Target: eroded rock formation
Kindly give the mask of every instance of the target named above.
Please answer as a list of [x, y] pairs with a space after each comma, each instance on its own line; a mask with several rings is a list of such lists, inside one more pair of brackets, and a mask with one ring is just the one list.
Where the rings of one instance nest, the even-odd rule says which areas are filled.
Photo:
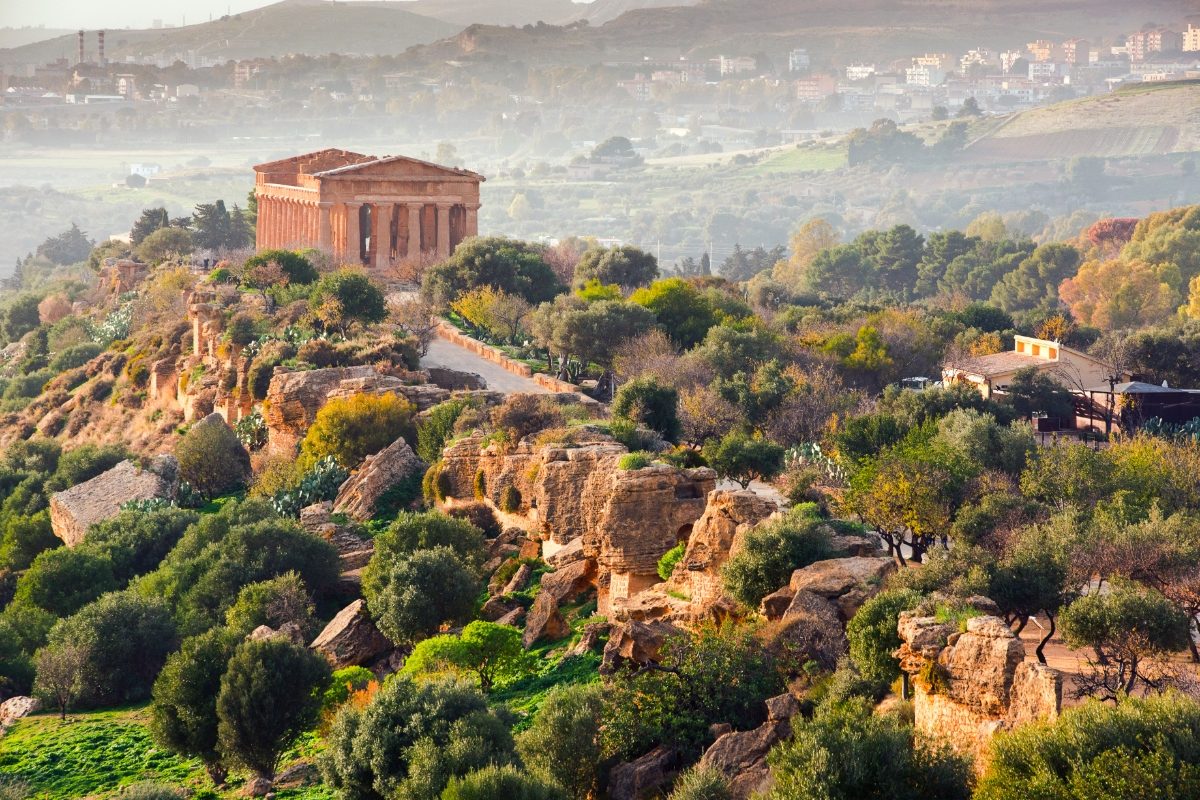
[[976, 769], [983, 769], [989, 741], [996, 732], [1036, 719], [1056, 719], [1061, 706], [1061, 673], [1038, 663], [1025, 660], [1025, 645], [999, 617], [988, 615], [968, 619], [965, 633], [954, 626], [938, 622], [935, 618], [907, 612], [900, 614], [898, 632], [902, 643], [896, 655], [912, 683], [915, 726], [920, 730], [943, 741], [963, 753], [976, 757]]
[[570, 442], [541, 444], [526, 439], [511, 449], [494, 443], [484, 448], [482, 436], [466, 437], [445, 450], [442, 465], [443, 481], [451, 498], [458, 500], [474, 497], [478, 489], [493, 507], [511, 509], [504, 523], [519, 525], [544, 543], [548, 557], [579, 540], [580, 553], [570, 556], [595, 561], [599, 613], [608, 614], [614, 600], [622, 600], [660, 581], [656, 571], [658, 559], [675, 545], [686, 540], [705, 509], [707, 495], [715, 486], [715, 473], [706, 468], [686, 470], [658, 464], [637, 470], [620, 469], [619, 462], [627, 449], [607, 436], [584, 429], [568, 432]]
[[350, 666], [365, 665], [391, 650], [393, 646], [378, 630], [367, 612], [364, 600], [358, 599], [340, 611], [309, 646], [325, 657], [334, 670]]

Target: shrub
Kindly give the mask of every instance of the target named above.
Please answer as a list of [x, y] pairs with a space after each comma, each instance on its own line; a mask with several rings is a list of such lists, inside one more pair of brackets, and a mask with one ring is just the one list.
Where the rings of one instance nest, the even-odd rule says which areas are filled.
[[294, 572], [288, 572], [278, 577], [246, 585], [239, 592], [236, 600], [226, 613], [225, 623], [235, 634], [246, 636], [260, 626], [265, 625], [277, 630], [288, 623], [296, 625], [307, 640], [316, 633], [314, 611], [308, 591], [299, 575]]
[[503, 683], [521, 677], [529, 665], [530, 660], [522, 645], [521, 631], [513, 627], [480, 620], [468, 623], [459, 635], [450, 634], [432, 637], [417, 644], [405, 663], [403, 672], [410, 675], [435, 674], [452, 671], [468, 674], [478, 680], [481, 689], [485, 694], [491, 692], [498, 682]]
[[255, 451], [260, 449], [268, 443], [268, 430], [260, 409], [256, 409], [248, 415], [237, 421], [233, 428], [239, 442], [249, 451]]
[[922, 596], [914, 591], [906, 589], [883, 591], [864, 603], [847, 625], [850, 656], [863, 678], [878, 686], [885, 687], [901, 675], [898, 663], [892, 654], [901, 645], [897, 631], [898, 617], [901, 612], [916, 607]]
[[1195, 766], [1200, 758], [1200, 705], [1190, 698], [1174, 693], [1146, 698], [1127, 698], [1112, 707], [1093, 700], [1075, 708], [1065, 709], [1058, 721], [1033, 723], [994, 738], [988, 765], [974, 795], [981, 800], [1016, 800], [1029, 797], [1108, 798], [1145, 796], [1173, 800], [1195, 797], [1200, 793], [1200, 777]]
[[491, 412], [491, 421], [496, 430], [507, 432], [509, 442], [515, 443], [528, 436], [539, 431], [562, 426], [564, 419], [561, 408], [551, 400], [531, 394], [513, 394]]
[[643, 377], [626, 383], [618, 391], [613, 402], [612, 411], [614, 417], [629, 420], [655, 431], [669, 442], [677, 442], [682, 432], [678, 415], [678, 392], [673, 388], [660, 385], [655, 379]]
[[521, 297], [534, 304], [550, 300], [565, 289], [543, 257], [543, 252], [540, 247], [515, 240], [497, 237], [469, 239], [460, 244], [449, 259], [426, 270], [422, 280], [422, 296], [442, 308], [472, 289], [488, 286]]
[[318, 323], [326, 330], [336, 329], [344, 333], [354, 323], [371, 324], [383, 321], [387, 316], [386, 300], [382, 290], [360, 271], [340, 270], [321, 277], [314, 288], [310, 300], [313, 315]]
[[821, 521], [793, 511], [781, 518], [760, 524], [746, 533], [741, 549], [725, 563], [722, 574], [725, 588], [735, 598], [749, 608], [757, 608], [763, 597], [775, 591], [787, 583], [793, 571], [828, 557], [831, 552], [827, 530]]
[[215, 628], [204, 633], [184, 640], [180, 649], [169, 657], [153, 685], [151, 711], [151, 733], [158, 744], [178, 754], [200, 759], [214, 783], [220, 785], [224, 782], [226, 770], [218, 750], [218, 722], [216, 705], [222, 677], [239, 641], [239, 635], [225, 628]]
[[322, 656], [281, 636], [262, 640], [247, 641], [238, 646], [221, 680], [216, 704], [219, 750], [227, 760], [241, 764], [268, 779], [273, 779], [281, 754], [315, 721], [320, 705], [320, 695], [317, 690], [327, 684], [330, 676], [329, 668]]
[[257, 285], [251, 275], [254, 271], [272, 264], [276, 265], [289, 284], [310, 284], [319, 279], [319, 274], [310, 261], [298, 252], [279, 249], [263, 251], [251, 257], [245, 262], [243, 271], [247, 278], [247, 284], [263, 289], [268, 287], [264, 285]]
[[329, 686], [322, 695], [321, 711], [323, 716], [336, 711], [339, 707], [350, 699], [352, 693], [360, 692], [377, 679], [371, 671], [361, 666], [351, 666], [333, 671]]
[[657, 563], [656, 572], [663, 581], [669, 580], [677, 564], [684, 556], [686, 549], [686, 542], [681, 542], [662, 556]]
[[337, 551], [330, 543], [301, 529], [294, 521], [276, 518], [269, 505], [260, 500], [226, 503], [217, 514], [206, 515], [188, 531], [158, 569], [138, 581], [137, 590], [144, 595], [164, 598], [169, 603], [184, 635], [192, 635], [221, 623], [242, 587], [295, 571], [314, 595], [319, 597], [335, 585], [339, 571]]
[[486, 498], [487, 491], [486, 476], [482, 470], [477, 470], [475, 474], [473, 484], [475, 500], [482, 500]]
[[[384, 683], [364, 710], [345, 705], [337, 716], [327, 737], [327, 746], [319, 760], [327, 786], [348, 800], [374, 800], [381, 797], [437, 796], [445, 782], [454, 777], [486, 765], [488, 760], [502, 764], [512, 762], [512, 742], [506, 722], [489, 708], [483, 695], [475, 688], [452, 682], [416, 683], [406, 676], [396, 676]], [[437, 750], [446, 750], [448, 756], [460, 756], [439, 776], [430, 776], [429, 766], [436, 766]], [[410, 794], [414, 783], [422, 784], [427, 794]]]
[[349, 476], [348, 471], [338, 464], [333, 456], [327, 456], [314, 463], [293, 485], [276, 492], [271, 501], [273, 508], [278, 515], [285, 517], [298, 518], [302, 509], [312, 504], [335, 499], [340, 488]]
[[696, 635], [685, 634], [669, 638], [662, 651], [662, 669], [623, 674], [605, 685], [605, 722], [601, 730], [606, 752], [622, 758], [636, 757], [658, 744], [669, 740], [688, 755], [697, 755], [709, 740], [711, 724], [738, 719], [740, 728], [751, 729], [764, 721], [763, 700], [782, 692], [785, 683], [780, 668], [746, 625], [702, 628]]
[[832, 798], [891, 798], [895, 800], [966, 800], [969, 796], [970, 769], [966, 760], [948, 750], [936, 747], [894, 716], [872, 714], [866, 702], [852, 701], [822, 712], [810, 721], [796, 721], [792, 739], [772, 750], [768, 757], [775, 780], [774, 786], [765, 798], [769, 800], [812, 800]]
[[375, 554], [368, 569], [380, 569], [399, 558], [419, 550], [442, 546], [449, 547], [460, 560], [474, 570], [478, 570], [486, 558], [483, 532], [469, 521], [435, 511], [419, 513], [401, 513], [386, 530], [375, 537]]
[[703, 452], [706, 462], [722, 477], [737, 481], [745, 490], [753, 480], [769, 481], [780, 473], [784, 465], [784, 448], [766, 439], [753, 437], [733, 430], [719, 441], [710, 441], [704, 445]]
[[507, 513], [514, 513], [520, 510], [522, 499], [520, 491], [514, 486], [510, 485], [505, 487], [501, 494], [500, 504], [499, 505], [501, 510]]
[[366, 456], [379, 452], [402, 437], [411, 442], [415, 439], [415, 406], [407, 400], [395, 394], [374, 395], [363, 393], [344, 398], [335, 398], [322, 407], [301, 444], [301, 455], [311, 463], [330, 455], [342, 466], [348, 469], [358, 466]]
[[232, 344], [243, 347], [252, 343], [258, 338], [257, 326], [258, 320], [254, 315], [246, 312], [238, 312], [231, 318], [225, 332], [225, 336]]
[[494, 800], [499, 797], [508, 800], [565, 800], [566, 796], [559, 787], [522, 772], [510, 765], [500, 766], [493, 765], [470, 773], [461, 778], [452, 778], [440, 796], [442, 800]]
[[191, 427], [176, 447], [175, 454], [179, 462], [180, 477], [191, 485], [206, 500], [244, 488], [251, 472], [249, 455], [233, 430], [224, 421], [210, 417]]
[[729, 782], [723, 772], [712, 766], [701, 767], [696, 766], [683, 773], [674, 784], [669, 800], [732, 800], [733, 796], [730, 790]]
[[84, 607], [74, 615], [55, 624], [48, 636], [50, 645], [71, 644], [86, 648], [87, 656], [83, 672], [83, 689], [80, 699], [85, 706], [105, 706], [142, 700], [148, 697], [153, 682], [175, 645], [176, 632], [167, 607], [161, 600], [141, 598], [129, 592], [111, 592]]
[[49, 363], [49, 369], [56, 373], [60, 373], [83, 366], [102, 353], [104, 349], [101, 345], [90, 342], [84, 342], [72, 346], [57, 354]]
[[18, 581], [13, 602], [33, 605], [60, 617], [69, 616], [104, 593], [118, 588], [111, 561], [105, 556], [83, 548], [60, 547], [39, 554]]
[[598, 787], [600, 764], [603, 760], [600, 732], [604, 713], [604, 690], [600, 683], [558, 686], [547, 694], [529, 728], [518, 737], [517, 748], [525, 765], [536, 776], [561, 786], [572, 800], [586, 800], [595, 795]]
[[431, 549], [417, 550], [389, 564], [377, 562], [378, 551], [364, 576], [363, 589], [369, 608], [382, 632], [395, 643], [413, 642], [437, 632], [443, 624], [464, 619], [473, 608], [479, 582], [473, 571], [463, 564], [450, 547], [438, 546]]
[[618, 468], [622, 470], [636, 471], [650, 466], [653, 462], [653, 456], [645, 452], [633, 452], [623, 455], [618, 462]]
[[155, 265], [172, 258], [181, 257], [191, 254], [194, 248], [191, 234], [187, 229], [175, 227], [165, 227], [157, 230], [150, 234], [135, 248], [134, 253], [139, 260], [148, 264]]
[[455, 399], [438, 404], [431, 409], [418, 420], [416, 453], [424, 462], [432, 464], [441, 459], [443, 449], [447, 440], [451, 437], [455, 423], [469, 404], [464, 400]]

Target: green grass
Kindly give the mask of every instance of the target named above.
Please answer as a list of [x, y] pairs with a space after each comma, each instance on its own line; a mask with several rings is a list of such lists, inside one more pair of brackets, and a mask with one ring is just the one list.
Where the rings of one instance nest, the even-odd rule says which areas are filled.
[[798, 147], [784, 151], [764, 160], [750, 171], [757, 175], [811, 171], [827, 171], [845, 166], [847, 162], [847, 153], [844, 146], [836, 147]]
[[[233, 776], [227, 791], [217, 794], [198, 760], [182, 758], [157, 746], [149, 736], [149, 707], [137, 707], [69, 714], [65, 722], [53, 714], [38, 714], [20, 721], [0, 741], [0, 775], [29, 783], [37, 800], [69, 800], [83, 797], [116, 798], [123, 787], [142, 782], [155, 782], [193, 790], [193, 799], [237, 797], [245, 777]], [[277, 800], [333, 800], [334, 794], [325, 786], [277, 791]], [[320, 748], [316, 734], [308, 734], [284, 758], [285, 763], [299, 757], [310, 757]]]
[[65, 722], [50, 714], [36, 715], [20, 722], [0, 742], [0, 773], [27, 781], [34, 789], [38, 798], [75, 798], [93, 795], [106, 796], [126, 785], [143, 781], [155, 781], [177, 786], [202, 787], [206, 777], [199, 761], [183, 759], [156, 746], [151, 739], [148, 730], [149, 709], [141, 707], [70, 715]]

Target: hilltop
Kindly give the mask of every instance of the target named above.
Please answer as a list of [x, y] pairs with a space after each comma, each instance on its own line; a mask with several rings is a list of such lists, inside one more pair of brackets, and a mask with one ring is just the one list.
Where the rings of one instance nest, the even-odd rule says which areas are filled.
[[970, 145], [965, 152], [971, 160], [1014, 161], [1062, 159], [1080, 156], [1135, 157], [1200, 151], [1200, 80], [1135, 86], [1106, 95], [1095, 96], [1032, 109], [1015, 114]]
[[[195, 25], [170, 29], [109, 31], [107, 39], [107, 57], [114, 62], [129, 57], [167, 57], [188, 52], [212, 58], [227, 59], [280, 56], [291, 53], [315, 55], [334, 53], [367, 55], [399, 53], [414, 45], [432, 42], [457, 33], [461, 26], [408, 11], [396, 3], [372, 2], [349, 2], [331, 3], [320, 0], [285, 0], [262, 8]], [[63, 56], [73, 60], [77, 45], [74, 33], [35, 43], [0, 51], [0, 63], [44, 63]]]
[[978, 2], [927, 0], [899, 3], [874, 0], [851, 7], [836, 0], [811, 0], [801, 3], [782, 0], [706, 0], [698, 5], [633, 9], [607, 23], [578, 28], [524, 30], [477, 24], [454, 38], [418, 50], [417, 55], [435, 59], [459, 57], [468, 54], [520, 58], [525, 61], [584, 64], [668, 53], [687, 53], [702, 57], [724, 54], [762, 55], [781, 60], [792, 47], [805, 46], [816, 60], [890, 60], [924, 50], [959, 49], [987, 41], [995, 46], [1018, 47], [1033, 39], [1110, 36], [1140, 28], [1147, 18], [1180, 18], [1191, 9], [1186, 0], [1149, 0], [1135, 8], [1115, 0], [1064, 0], [1051, 4], [1019, 0], [985, 0]]

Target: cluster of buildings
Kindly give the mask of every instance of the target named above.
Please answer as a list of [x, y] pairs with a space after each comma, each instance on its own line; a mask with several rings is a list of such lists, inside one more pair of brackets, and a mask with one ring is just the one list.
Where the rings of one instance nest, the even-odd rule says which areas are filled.
[[1079, 38], [1031, 41], [1022, 49], [1011, 50], [977, 47], [962, 53], [925, 53], [889, 63], [858, 61], [842, 64], [818, 63], [804, 47], [788, 52], [785, 72], [748, 57], [719, 56], [708, 61], [647, 59], [634, 76], [617, 83], [635, 99], [647, 101], [683, 84], [732, 80], [761, 80], [790, 84], [795, 100], [831, 111], [884, 113], [904, 119], [926, 117], [938, 106], [954, 111], [971, 98], [984, 110], [1007, 111], [1065, 97], [1107, 91], [1123, 84], [1200, 77], [1200, 28], [1190, 23], [1184, 31], [1161, 28], [1132, 32], [1114, 43], [1092, 42]]

